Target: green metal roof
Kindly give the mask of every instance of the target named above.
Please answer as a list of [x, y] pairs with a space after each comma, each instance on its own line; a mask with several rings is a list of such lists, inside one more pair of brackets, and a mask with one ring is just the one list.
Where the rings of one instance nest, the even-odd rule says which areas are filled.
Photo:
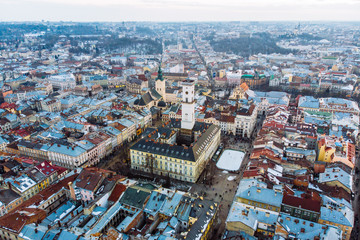
[[306, 110], [305, 112], [311, 115], [326, 117], [328, 118], [332, 116], [332, 113], [327, 112], [317, 111]]
[[254, 76], [250, 74], [244, 74], [246, 75], [242, 75], [241, 78], [254, 78]]
[[160, 81], [164, 80], [163, 75], [161, 68], [161, 66], [159, 66], [158, 75], [156, 79], [157, 80], [162, 80]]

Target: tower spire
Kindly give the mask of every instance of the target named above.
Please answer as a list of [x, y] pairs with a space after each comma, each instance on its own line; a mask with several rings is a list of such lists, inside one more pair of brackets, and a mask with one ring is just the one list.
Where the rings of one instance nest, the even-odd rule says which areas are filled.
[[163, 75], [161, 68], [161, 63], [159, 66], [157, 79], [155, 80], [164, 80]]

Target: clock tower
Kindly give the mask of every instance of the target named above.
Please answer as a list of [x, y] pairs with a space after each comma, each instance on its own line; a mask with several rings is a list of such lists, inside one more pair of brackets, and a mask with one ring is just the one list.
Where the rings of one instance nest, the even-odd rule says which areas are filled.
[[182, 115], [181, 128], [184, 130], [192, 130], [194, 126], [195, 122], [195, 98], [194, 100], [195, 92], [194, 94], [195, 89], [195, 85], [193, 80], [186, 80], [182, 82]]

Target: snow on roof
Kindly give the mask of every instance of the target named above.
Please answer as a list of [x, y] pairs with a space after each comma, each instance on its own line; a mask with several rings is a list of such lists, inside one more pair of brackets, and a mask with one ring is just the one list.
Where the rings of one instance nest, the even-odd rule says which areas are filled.
[[249, 227], [255, 231], [257, 228], [258, 222], [257, 217], [254, 213], [253, 215], [251, 209], [246, 209], [245, 205], [234, 201], [227, 217], [226, 222], [239, 222]]
[[21, 192], [23, 193], [24, 192], [31, 188], [35, 185], [36, 185], [36, 182], [34, 181], [26, 175], [24, 174], [20, 176], [15, 178], [8, 178], [4, 180], [7, 183], [12, 183], [10, 184]]
[[[278, 224], [284, 228], [289, 234], [293, 234], [295, 238], [300, 239], [313, 239], [318, 236], [322, 235], [326, 237], [322, 239], [333, 239], [340, 240], [342, 237], [342, 231], [337, 227], [330, 225], [326, 225], [329, 227], [323, 229], [324, 225], [317, 223], [298, 218], [291, 216], [287, 214], [281, 214], [278, 219]], [[329, 238], [329, 233], [331, 233], [331, 238]]]
[[338, 181], [342, 184], [347, 188], [351, 190], [352, 190], [352, 176], [346, 172], [342, 169], [338, 167], [335, 167], [331, 168], [326, 168], [324, 173], [320, 173], [319, 176], [319, 182], [322, 183], [330, 182], [334, 181]]
[[276, 191], [272, 189], [269, 189], [255, 186], [251, 186], [250, 188], [241, 190], [237, 192], [236, 196], [241, 198], [250, 200], [262, 203], [268, 204], [273, 206], [280, 207], [280, 206], [282, 202], [283, 194]]
[[312, 96], [303, 96], [299, 98], [299, 101], [298, 106], [301, 107], [308, 108], [312, 108], [316, 109], [320, 107], [320, 103], [318, 99], [317, 99]]
[[323, 207], [325, 206], [321, 207], [321, 212], [320, 219], [338, 224], [353, 227], [354, 223], [354, 212], [350, 209], [347, 207], [339, 208], [333, 209], [335, 208]]

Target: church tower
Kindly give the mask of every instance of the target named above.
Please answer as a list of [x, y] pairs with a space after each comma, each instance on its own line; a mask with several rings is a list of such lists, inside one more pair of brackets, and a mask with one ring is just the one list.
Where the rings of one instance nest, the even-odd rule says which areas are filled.
[[162, 96], [164, 102], [166, 102], [166, 86], [165, 81], [163, 77], [163, 72], [162, 74], [161, 66], [159, 66], [158, 75], [155, 81], [155, 88], [158, 93]]
[[194, 100], [195, 92], [194, 94], [195, 89], [195, 85], [193, 80], [186, 80], [182, 82], [182, 115], [181, 128], [185, 130], [192, 130], [194, 126], [195, 122], [195, 98]]

